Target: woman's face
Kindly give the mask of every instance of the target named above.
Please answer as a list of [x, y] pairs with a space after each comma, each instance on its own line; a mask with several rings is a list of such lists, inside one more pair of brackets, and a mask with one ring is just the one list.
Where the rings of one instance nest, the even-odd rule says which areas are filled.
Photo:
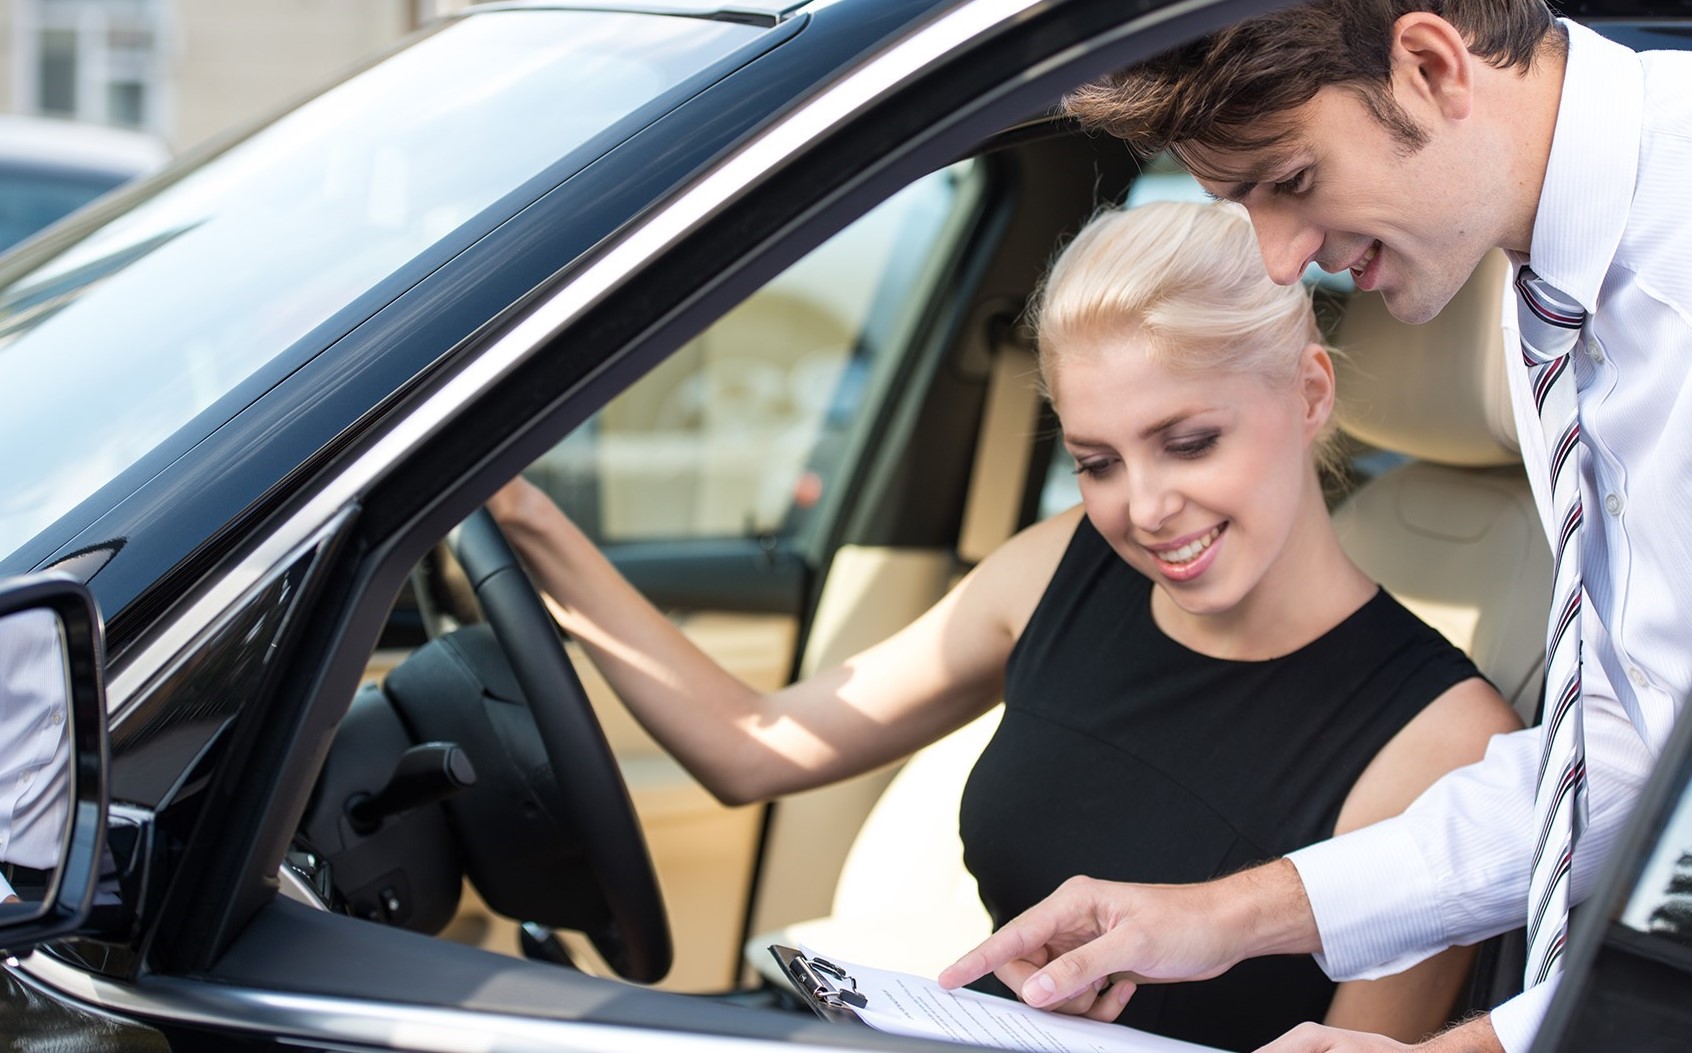
[[1227, 613], [1264, 586], [1296, 581], [1296, 531], [1301, 515], [1308, 515], [1314, 479], [1310, 450], [1330, 411], [1331, 369], [1320, 347], [1305, 348], [1298, 381], [1284, 385], [1250, 373], [1183, 375], [1153, 362], [1135, 335], [1083, 339], [1058, 351], [1049, 385], [1067, 449], [1075, 459], [1087, 517], [1123, 559], [1163, 587], [1180, 609], [1198, 615]]

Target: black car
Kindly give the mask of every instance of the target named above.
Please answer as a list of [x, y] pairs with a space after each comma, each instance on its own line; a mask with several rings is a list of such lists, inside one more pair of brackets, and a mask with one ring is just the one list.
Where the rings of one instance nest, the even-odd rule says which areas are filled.
[[[646, 593], [758, 675], [781, 683], [822, 652], [877, 631], [857, 616], [910, 617], [957, 566], [1055, 501], [1050, 418], [1003, 387], [1027, 368], [1020, 310], [1053, 246], [1104, 200], [1181, 190], [1181, 179], [1051, 115], [1064, 89], [1272, 4], [1215, 0], [788, 0], [538, 3], [491, 3], [434, 26], [315, 99], [132, 186], [0, 261], [0, 387], [8, 394], [0, 507], [0, 613], [54, 610], [72, 734], [58, 784], [67, 821], [53, 861], [0, 855], [23, 903], [0, 907], [0, 1031], [16, 1049], [574, 1050], [750, 1047], [945, 1048], [816, 1020], [751, 987], [739, 945], [769, 927], [824, 911], [856, 824], [887, 775], [828, 799], [712, 811], [609, 706], [588, 701], [551, 619], [478, 506], [520, 470], [550, 490]], [[1577, 954], [1537, 1050], [1684, 1049], [1692, 955], [1692, 730], [1680, 728], [1604, 890], [1581, 918]], [[1570, 11], [1635, 46], [1686, 46], [1692, 22], [1679, 5], [1591, 4]]]

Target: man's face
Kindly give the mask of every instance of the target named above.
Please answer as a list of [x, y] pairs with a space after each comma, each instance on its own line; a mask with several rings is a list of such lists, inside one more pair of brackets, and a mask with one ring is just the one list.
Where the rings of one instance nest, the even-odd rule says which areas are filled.
[[1193, 148], [1190, 152], [1203, 187], [1215, 196], [1241, 202], [1249, 210], [1269, 274], [1281, 285], [1297, 281], [1310, 261], [1333, 273], [1349, 269], [1360, 289], [1380, 291], [1392, 315], [1412, 324], [1433, 318], [1462, 286], [1486, 251], [1498, 243], [1498, 218], [1488, 206], [1493, 174], [1466, 156], [1458, 133], [1433, 121], [1427, 144], [1414, 150], [1386, 129], [1353, 92], [1330, 86], [1289, 114], [1292, 132], [1276, 147], [1240, 151]]

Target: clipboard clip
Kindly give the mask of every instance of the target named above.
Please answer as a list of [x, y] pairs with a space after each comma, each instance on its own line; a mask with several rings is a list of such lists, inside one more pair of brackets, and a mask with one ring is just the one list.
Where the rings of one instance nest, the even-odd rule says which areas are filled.
[[815, 956], [808, 958], [799, 953], [793, 953], [786, 961], [787, 972], [801, 989], [822, 1005], [834, 1009], [862, 1009], [868, 1006], [868, 998], [858, 991], [856, 980], [843, 969], [826, 959]]

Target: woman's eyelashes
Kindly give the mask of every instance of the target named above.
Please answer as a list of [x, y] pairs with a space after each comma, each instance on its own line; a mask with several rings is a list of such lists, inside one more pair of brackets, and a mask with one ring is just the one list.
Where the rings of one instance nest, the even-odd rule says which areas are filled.
[[[1191, 435], [1167, 439], [1163, 448], [1168, 455], [1185, 460], [1192, 460], [1204, 457], [1216, 447], [1220, 438], [1220, 431], [1208, 431]], [[1108, 475], [1119, 462], [1119, 458], [1112, 455], [1085, 455], [1075, 457], [1074, 475], [1097, 479]]]
[[1215, 448], [1219, 440], [1219, 432], [1211, 431], [1170, 440], [1165, 449], [1172, 455], [1185, 459], [1195, 459], [1205, 455]]
[[1116, 461], [1113, 457], [1093, 457], [1077, 458], [1074, 470], [1074, 475], [1092, 478], [1100, 478], [1107, 474]]

